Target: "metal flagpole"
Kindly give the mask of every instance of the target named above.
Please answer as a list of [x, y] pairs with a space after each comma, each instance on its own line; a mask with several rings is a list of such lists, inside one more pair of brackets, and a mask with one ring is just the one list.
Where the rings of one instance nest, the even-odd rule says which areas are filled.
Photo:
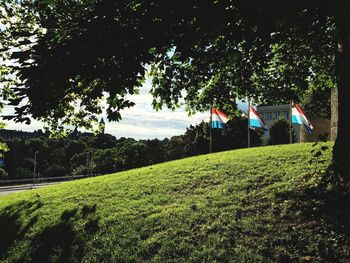
[[209, 126], [210, 124], [210, 133], [209, 148], [209, 153], [212, 153], [212, 107], [211, 105], [210, 112], [210, 121]]
[[247, 133], [247, 147], [250, 148], [250, 98], [248, 98], [248, 118]]
[[290, 116], [289, 120], [290, 120], [289, 137], [289, 141], [291, 145], [293, 143], [292, 140], [292, 127], [293, 129], [292, 124], [292, 109], [293, 103], [291, 99], [290, 102]]

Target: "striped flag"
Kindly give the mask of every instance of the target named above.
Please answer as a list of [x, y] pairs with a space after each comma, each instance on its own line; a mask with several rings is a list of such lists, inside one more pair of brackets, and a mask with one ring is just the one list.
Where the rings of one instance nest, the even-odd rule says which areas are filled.
[[303, 111], [300, 107], [300, 106], [292, 102], [292, 123], [303, 125], [305, 125], [304, 126], [309, 134], [311, 134], [313, 127], [306, 117], [305, 113]]
[[212, 114], [212, 123], [211, 121], [212, 128], [217, 128], [221, 129], [225, 127], [225, 125], [228, 121], [229, 119], [227, 114], [223, 112], [216, 108], [212, 108], [211, 112]]
[[253, 127], [262, 128], [265, 130], [267, 130], [267, 127], [265, 123], [259, 114], [253, 107], [249, 105], [249, 127]]

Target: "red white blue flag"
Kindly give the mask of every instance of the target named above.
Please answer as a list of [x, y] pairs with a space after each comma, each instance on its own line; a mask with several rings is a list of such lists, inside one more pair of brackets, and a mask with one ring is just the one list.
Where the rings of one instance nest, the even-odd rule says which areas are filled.
[[267, 130], [267, 127], [261, 116], [259, 114], [252, 106], [249, 106], [249, 127], [252, 127], [261, 128], [265, 130]]
[[305, 125], [304, 126], [309, 134], [311, 134], [313, 127], [306, 117], [305, 113], [303, 111], [300, 107], [300, 106], [292, 102], [292, 123], [303, 125]]
[[212, 114], [212, 123], [211, 121], [212, 128], [217, 128], [221, 129], [225, 127], [225, 125], [228, 121], [229, 119], [227, 114], [223, 112], [216, 108], [212, 108], [211, 112]]

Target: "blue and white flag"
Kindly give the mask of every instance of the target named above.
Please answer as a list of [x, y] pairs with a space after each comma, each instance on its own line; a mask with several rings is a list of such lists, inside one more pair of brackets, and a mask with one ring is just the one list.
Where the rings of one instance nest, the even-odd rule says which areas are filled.
[[261, 116], [259, 114], [252, 106], [249, 106], [249, 127], [254, 127], [261, 128], [265, 130], [267, 130], [267, 127]]
[[225, 127], [225, 125], [228, 121], [229, 119], [227, 114], [223, 112], [216, 108], [212, 108], [212, 124], [211, 122], [212, 128], [217, 128], [221, 129]]
[[292, 103], [292, 123], [303, 125], [306, 129], [309, 134], [311, 134], [313, 127], [306, 117], [306, 116], [302, 109], [298, 105], [293, 102]]

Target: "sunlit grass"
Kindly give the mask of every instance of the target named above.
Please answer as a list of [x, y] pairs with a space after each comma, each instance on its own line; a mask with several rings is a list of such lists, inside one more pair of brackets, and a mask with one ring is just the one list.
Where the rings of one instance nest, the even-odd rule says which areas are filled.
[[332, 222], [321, 220], [318, 208], [322, 205], [316, 194], [321, 175], [325, 172], [331, 157], [331, 143], [325, 143], [321, 156], [313, 159], [311, 151], [320, 149], [319, 145], [301, 144], [246, 149], [199, 156], [109, 175], [81, 180], [7, 196], [0, 198], [0, 259], [13, 262], [195, 262], [320, 262], [335, 259], [346, 263], [349, 255], [348, 238], [336, 231], [337, 227]]

